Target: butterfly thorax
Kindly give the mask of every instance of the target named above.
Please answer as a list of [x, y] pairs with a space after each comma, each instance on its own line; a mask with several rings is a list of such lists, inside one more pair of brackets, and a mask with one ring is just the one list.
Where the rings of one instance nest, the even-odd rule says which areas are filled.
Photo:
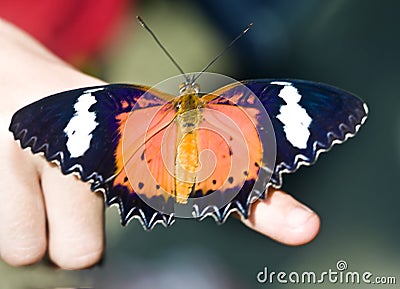
[[201, 117], [201, 109], [202, 105], [199, 96], [195, 93], [188, 94], [182, 95], [178, 98], [177, 115], [177, 121], [179, 125], [184, 132], [189, 132], [198, 127]]

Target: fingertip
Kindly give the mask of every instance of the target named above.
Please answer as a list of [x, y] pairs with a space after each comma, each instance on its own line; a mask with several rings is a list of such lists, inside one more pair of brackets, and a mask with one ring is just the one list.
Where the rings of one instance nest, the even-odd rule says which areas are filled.
[[104, 246], [103, 242], [96, 242], [82, 244], [82, 246], [76, 247], [69, 247], [65, 248], [65, 240], [60, 244], [56, 244], [52, 245], [56, 248], [50, 248], [50, 258], [56, 265], [62, 269], [67, 270], [78, 270], [88, 268], [93, 266], [98, 263], [101, 259], [103, 255], [104, 250]]
[[303, 223], [288, 229], [287, 232], [286, 239], [284, 236], [281, 240], [281, 242], [287, 245], [296, 246], [303, 245], [308, 243], [315, 239], [319, 232], [320, 228], [320, 218], [316, 213], [312, 211], [307, 217], [306, 221]]
[[87, 184], [70, 175], [66, 176], [60, 174], [59, 170], [46, 164], [42, 172], [42, 184], [45, 202], [47, 209], [49, 240], [49, 254], [50, 258], [59, 268], [70, 270], [76, 270], [91, 267], [101, 260], [104, 248], [104, 200], [101, 194], [92, 192]]
[[245, 225], [254, 230], [279, 242], [287, 245], [294, 246], [303, 245], [312, 241], [318, 234], [320, 227], [320, 218], [316, 213], [287, 194], [281, 191], [270, 191], [266, 200], [259, 200], [251, 207], [250, 217], [246, 220], [242, 220]]
[[9, 265], [17, 267], [31, 265], [40, 261], [43, 257], [47, 249], [47, 245], [46, 238], [36, 238], [34, 239], [17, 240], [16, 242], [2, 242], [0, 250], [1, 259], [5, 261]]
[[1, 137], [3, 147], [0, 151], [0, 159], [2, 159], [0, 166], [0, 244], [0, 253], [1, 257], [4, 261], [12, 266], [23, 266], [32, 264], [40, 261], [46, 252], [47, 244], [45, 212], [38, 175], [32, 162], [32, 155], [27, 151], [21, 150], [17, 143], [13, 141], [11, 135], [5, 138]]

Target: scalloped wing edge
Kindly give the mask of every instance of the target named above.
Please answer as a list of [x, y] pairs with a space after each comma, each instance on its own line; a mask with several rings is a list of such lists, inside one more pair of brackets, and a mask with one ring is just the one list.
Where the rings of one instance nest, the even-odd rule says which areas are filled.
[[[344, 133], [342, 139], [338, 138], [334, 139], [331, 136], [327, 148], [323, 148], [320, 142], [316, 141], [312, 144], [316, 152], [315, 159], [312, 161], [307, 161], [307, 157], [301, 154], [296, 155], [294, 163], [295, 169], [286, 169], [290, 166], [286, 163], [282, 162], [274, 166], [278, 169], [279, 183], [278, 185], [272, 184], [273, 187], [277, 189], [281, 188], [282, 184], [282, 174], [287, 173], [293, 173], [297, 171], [301, 166], [310, 166], [316, 163], [321, 153], [327, 152], [331, 150], [333, 146], [337, 144], [341, 144], [345, 142], [350, 138], [354, 137], [358, 132], [361, 126], [364, 124], [368, 117], [368, 107], [366, 103], [363, 103], [363, 106], [365, 114], [362, 118], [359, 123], [354, 122], [354, 132], [349, 131], [346, 133]], [[343, 131], [342, 127], [349, 128], [346, 124], [342, 123], [337, 126], [342, 131]], [[355, 116], [353, 115], [349, 115], [349, 121], [352, 117], [354, 120]], [[327, 135], [329, 136], [335, 134], [332, 132], [328, 132]], [[283, 169], [279, 168], [283, 167]]]

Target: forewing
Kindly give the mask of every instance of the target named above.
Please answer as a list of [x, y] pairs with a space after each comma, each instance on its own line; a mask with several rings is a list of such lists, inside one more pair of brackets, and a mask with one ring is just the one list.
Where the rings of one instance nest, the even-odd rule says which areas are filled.
[[[51, 162], [57, 162], [64, 174], [77, 173], [84, 182], [91, 182], [92, 191], [103, 190], [108, 205], [115, 204], [119, 205], [123, 225], [133, 217], [138, 217], [146, 228], [150, 228], [157, 222], [161, 222], [166, 225], [172, 223], [172, 218], [164, 215], [149, 207], [136, 193], [129, 183], [123, 181], [126, 174], [123, 167], [122, 145], [125, 122], [134, 107], [138, 111], [148, 110], [165, 105], [170, 97], [157, 92], [148, 92], [148, 87], [118, 84], [84, 88], [59, 93], [40, 100], [21, 109], [13, 115], [9, 130], [14, 134], [14, 138], [20, 142], [22, 148], [30, 148], [33, 153], [43, 153], [46, 159]], [[140, 131], [141, 125], [137, 123], [138, 132], [136, 137], [140, 140], [143, 136]], [[138, 148], [143, 144], [137, 143]], [[144, 100], [143, 94], [147, 92]]]

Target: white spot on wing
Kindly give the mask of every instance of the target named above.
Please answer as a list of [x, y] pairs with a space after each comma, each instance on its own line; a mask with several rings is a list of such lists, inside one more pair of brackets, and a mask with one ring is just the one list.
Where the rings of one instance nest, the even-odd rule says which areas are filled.
[[92, 138], [92, 133], [98, 124], [95, 120], [96, 118], [96, 113], [89, 111], [90, 107], [96, 102], [96, 98], [90, 93], [100, 90], [104, 88], [100, 88], [98, 89], [94, 89], [86, 90], [77, 100], [74, 106], [75, 112], [73, 116], [67, 125], [64, 130], [68, 138], [66, 144], [67, 148], [70, 153], [71, 157], [75, 158], [83, 156], [86, 151], [90, 148], [90, 142]]
[[293, 146], [298, 148], [303, 149], [307, 148], [307, 142], [310, 135], [309, 126], [312, 120], [304, 108], [299, 105], [299, 103], [301, 96], [296, 88], [291, 85], [291, 83], [285, 82], [276, 82], [271, 84], [285, 85], [280, 91], [278, 96], [283, 99], [286, 103], [286, 105], [281, 106], [279, 115], [277, 117], [284, 125], [284, 131], [287, 139]]

